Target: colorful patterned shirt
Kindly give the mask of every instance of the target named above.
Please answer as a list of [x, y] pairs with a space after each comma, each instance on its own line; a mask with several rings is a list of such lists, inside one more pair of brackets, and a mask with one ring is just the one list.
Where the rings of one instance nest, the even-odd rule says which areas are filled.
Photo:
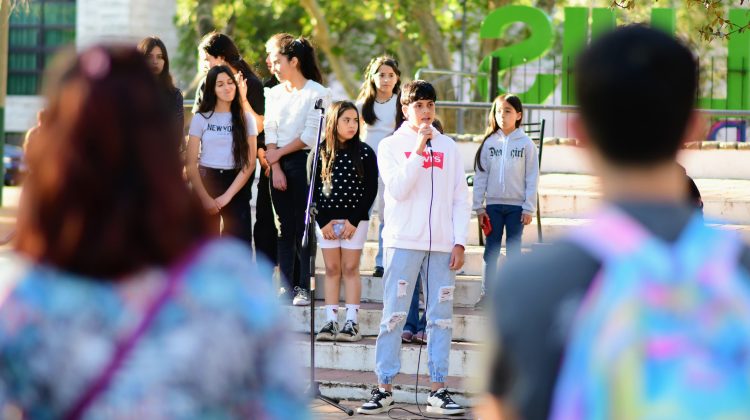
[[[307, 384], [294, 374], [299, 357], [294, 354], [270, 278], [258, 274], [271, 271], [252, 263], [252, 254], [244, 245], [232, 240], [223, 239], [208, 243], [192, 262], [171, 298], [160, 310], [103, 393], [99, 394], [84, 416], [90, 419], [309, 419], [304, 388]], [[82, 277], [47, 266], [30, 263], [20, 256], [13, 256], [0, 270], [0, 412], [22, 412], [25, 418], [42, 419], [61, 418], [108, 364], [118, 342], [134, 330], [156, 295], [163, 289], [166, 270], [150, 269], [114, 282]]]

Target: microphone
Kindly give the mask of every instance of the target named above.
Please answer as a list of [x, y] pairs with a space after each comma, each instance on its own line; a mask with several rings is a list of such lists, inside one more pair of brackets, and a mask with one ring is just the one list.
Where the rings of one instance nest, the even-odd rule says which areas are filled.
[[318, 109], [322, 111], [324, 111], [323, 103], [323, 99], [321, 98], [320, 98], [316, 100], [314, 107], [314, 109]]

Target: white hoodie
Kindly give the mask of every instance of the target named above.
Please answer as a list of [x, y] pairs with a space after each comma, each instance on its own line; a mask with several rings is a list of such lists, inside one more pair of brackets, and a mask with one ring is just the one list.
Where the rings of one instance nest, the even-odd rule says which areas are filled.
[[[383, 246], [405, 249], [444, 252], [451, 252], [455, 245], [465, 246], [468, 233], [468, 224], [471, 212], [462, 160], [454, 141], [433, 128], [431, 160], [429, 148], [425, 148], [423, 156], [412, 154], [417, 144], [417, 133], [406, 122], [390, 136], [381, 141], [378, 151], [379, 171], [385, 186], [384, 228], [382, 234]], [[432, 205], [431, 229], [427, 219]]]

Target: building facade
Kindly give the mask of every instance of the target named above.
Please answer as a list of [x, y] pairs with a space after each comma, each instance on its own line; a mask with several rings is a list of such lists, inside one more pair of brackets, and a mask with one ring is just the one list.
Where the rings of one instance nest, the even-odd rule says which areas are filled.
[[176, 51], [178, 43], [177, 32], [173, 22], [176, 10], [176, 0], [31, 0], [27, 5], [17, 6], [11, 13], [9, 25], [8, 74], [5, 127], [8, 143], [18, 143], [26, 131], [35, 124], [37, 111], [43, 107], [43, 99], [40, 95], [44, 70], [54, 56], [61, 48], [70, 47], [81, 49], [93, 44], [104, 42], [134, 43], [146, 36], [153, 35], [159, 36], [165, 43], [169, 51]]

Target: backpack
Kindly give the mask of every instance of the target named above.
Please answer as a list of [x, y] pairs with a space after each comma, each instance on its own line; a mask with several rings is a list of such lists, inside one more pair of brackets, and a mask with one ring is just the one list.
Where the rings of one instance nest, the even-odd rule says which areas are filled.
[[575, 231], [569, 238], [600, 260], [603, 265], [583, 300], [575, 319], [556, 386], [551, 415], [553, 419], [750, 419], [750, 275], [737, 264], [744, 245], [733, 232], [715, 230], [706, 226], [699, 215], [694, 216], [674, 243], [668, 243], [654, 236], [634, 220], [616, 208], [611, 207], [603, 210], [592, 223]]

